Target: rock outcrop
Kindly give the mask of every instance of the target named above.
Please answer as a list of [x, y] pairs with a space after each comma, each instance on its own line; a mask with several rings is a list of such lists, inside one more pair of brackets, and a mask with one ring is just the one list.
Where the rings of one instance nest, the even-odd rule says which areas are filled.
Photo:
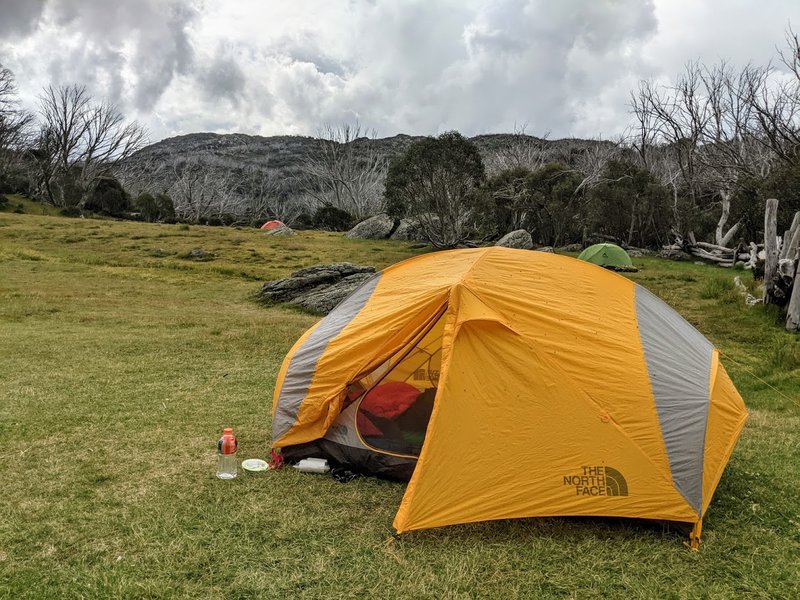
[[389, 238], [395, 228], [395, 220], [385, 214], [380, 214], [369, 218], [359, 223], [349, 231], [347, 232], [346, 237], [353, 239], [384, 239]]
[[401, 220], [398, 226], [389, 238], [395, 240], [423, 242], [428, 241], [427, 237], [419, 223], [416, 219], [406, 218]]
[[264, 283], [258, 294], [259, 298], [266, 303], [286, 303], [318, 313], [326, 314], [355, 289], [375, 273], [374, 267], [357, 265], [350, 263], [337, 263], [333, 264], [313, 266], [292, 273], [290, 277]]
[[528, 231], [521, 229], [510, 232], [503, 237], [494, 245], [504, 247], [522, 249], [531, 249], [533, 245], [532, 237]]

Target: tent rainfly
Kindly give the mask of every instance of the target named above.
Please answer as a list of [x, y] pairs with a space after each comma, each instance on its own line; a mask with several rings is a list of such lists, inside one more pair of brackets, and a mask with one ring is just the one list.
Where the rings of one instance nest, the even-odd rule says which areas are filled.
[[358, 471], [409, 482], [393, 524], [398, 532], [485, 520], [543, 516], [589, 515], [657, 519], [689, 524], [693, 547], [699, 545], [702, 520], [747, 417], [745, 406], [711, 343], [674, 310], [643, 287], [616, 273], [564, 256], [497, 247], [431, 253], [407, 260], [374, 275], [299, 339], [284, 360], [277, 379], [273, 402], [272, 445], [288, 461], [318, 455]]
[[600, 243], [588, 247], [579, 254], [578, 259], [586, 261], [612, 270], [623, 271], [637, 271], [633, 264], [631, 258], [624, 249], [614, 244], [608, 243]]
[[270, 231], [277, 228], [286, 225], [282, 221], [278, 220], [271, 220], [264, 223], [259, 229], [266, 231]]

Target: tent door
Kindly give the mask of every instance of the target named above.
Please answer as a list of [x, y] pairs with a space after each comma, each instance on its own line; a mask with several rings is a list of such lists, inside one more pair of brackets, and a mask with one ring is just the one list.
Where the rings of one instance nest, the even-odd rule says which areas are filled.
[[415, 458], [419, 456], [432, 410], [439, 379], [444, 321], [443, 312], [405, 348], [383, 364], [348, 387], [347, 396], [349, 404], [357, 403], [354, 427], [364, 446], [376, 452], [402, 457]]

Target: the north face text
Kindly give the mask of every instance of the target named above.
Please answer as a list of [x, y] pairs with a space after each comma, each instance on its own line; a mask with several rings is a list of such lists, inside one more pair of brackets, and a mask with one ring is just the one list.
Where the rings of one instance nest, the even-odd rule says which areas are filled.
[[575, 487], [576, 495], [583, 496], [628, 496], [627, 482], [620, 472], [610, 467], [602, 466], [582, 466], [580, 474], [567, 475], [563, 477], [563, 484]]

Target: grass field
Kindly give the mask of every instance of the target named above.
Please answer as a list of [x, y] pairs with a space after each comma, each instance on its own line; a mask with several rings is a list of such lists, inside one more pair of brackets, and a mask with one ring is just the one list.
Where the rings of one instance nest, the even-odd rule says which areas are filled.
[[[687, 551], [681, 536], [658, 525], [638, 521], [593, 519], [530, 519], [457, 526], [391, 538], [391, 522], [404, 486], [365, 477], [343, 486], [326, 477], [300, 474], [290, 469], [224, 483], [214, 478], [214, 444], [223, 426], [236, 426], [243, 458], [268, 453], [271, 393], [280, 360], [315, 317], [281, 307], [264, 308], [252, 300], [260, 282], [312, 264], [345, 260], [381, 267], [416, 253], [404, 243], [347, 240], [336, 234], [305, 232], [293, 238], [269, 238], [254, 230], [59, 218], [29, 211], [0, 213], [0, 557], [0, 598], [610, 598], [800, 598], [800, 338], [783, 333], [773, 314], [745, 306], [733, 290], [730, 272], [707, 266], [641, 259], [636, 279], [675, 306], [723, 351], [723, 360], [752, 413], [706, 518], [701, 552]], [[202, 246], [209, 260], [190, 260], [189, 251]]]

